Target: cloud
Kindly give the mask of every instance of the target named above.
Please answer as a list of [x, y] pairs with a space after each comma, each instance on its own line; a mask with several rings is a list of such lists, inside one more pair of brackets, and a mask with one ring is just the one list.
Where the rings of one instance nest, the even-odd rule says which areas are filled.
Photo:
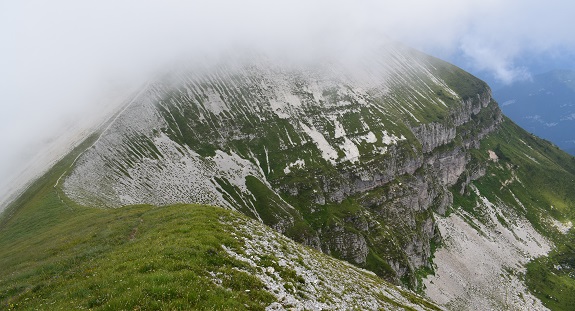
[[527, 68], [523, 66], [518, 66], [514, 64], [514, 60], [520, 53], [516, 46], [506, 49], [499, 45], [488, 45], [481, 38], [472, 36], [463, 36], [460, 42], [460, 50], [470, 65], [476, 70], [489, 72], [498, 80], [504, 84], [510, 84], [515, 81], [527, 80], [532, 78], [531, 74]]
[[[528, 66], [536, 59], [540, 63], [561, 58], [557, 53], [573, 53], [575, 49], [575, 38], [568, 32], [575, 24], [570, 12], [575, 11], [575, 3], [555, 0], [543, 2], [529, 0], [525, 1], [511, 0], [509, 1], [491, 1], [473, 14], [466, 14], [471, 18], [465, 21], [464, 26], [447, 41], [463, 58], [467, 69], [486, 72], [503, 84], [508, 84], [518, 80], [530, 79], [532, 73]], [[423, 45], [428, 44], [423, 39]], [[573, 65], [572, 61], [569, 66]]]
[[406, 0], [404, 1], [384, 1], [371, 3], [373, 12], [378, 12], [380, 18], [377, 27], [399, 40], [440, 57], [450, 59], [461, 59], [466, 69], [486, 72], [500, 82], [507, 83], [530, 78], [531, 73], [522, 62], [527, 58], [561, 58], [561, 54], [567, 52], [572, 55], [575, 50], [575, 38], [571, 32], [575, 25], [572, 14], [575, 10], [575, 2], [556, 0], [545, 1], [525, 0], [446, 0], [428, 1]]
[[111, 0], [89, 1], [51, 0], [0, 1], [0, 140], [3, 152], [0, 156], [0, 184], [19, 167], [16, 163], [22, 162], [37, 150], [36, 146], [64, 128], [63, 123], [76, 121], [78, 116], [89, 111], [115, 88], [139, 83], [156, 72], [173, 65], [173, 61], [182, 57], [193, 59], [233, 52], [240, 47], [253, 47], [294, 57], [310, 59], [334, 52], [360, 50], [364, 44], [372, 44], [375, 37], [386, 35], [420, 49], [445, 58], [459, 54], [470, 69], [485, 71], [505, 83], [529, 77], [530, 72], [517, 61], [525, 54], [546, 55], [558, 50], [575, 51], [574, 22], [571, 15], [575, 10], [575, 2], [556, 0], [542, 1], [528, 0], [383, 0], [319, 0], [315, 1], [293, 0], [239, 0], [165, 0], [161, 1]]

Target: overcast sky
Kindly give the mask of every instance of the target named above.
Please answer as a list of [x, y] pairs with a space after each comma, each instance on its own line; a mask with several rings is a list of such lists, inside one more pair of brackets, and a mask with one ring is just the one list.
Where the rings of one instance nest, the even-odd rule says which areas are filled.
[[444, 59], [452, 60], [465, 69], [479, 74], [487, 80], [502, 84], [525, 79], [548, 64], [572, 66], [575, 53], [574, 18], [575, 2], [562, 0], [537, 1], [533, 0], [352, 0], [345, 1], [329, 0], [235, 0], [177, 1], [114, 0], [80, 1], [0, 0], [0, 186], [32, 156], [36, 146], [58, 131], [65, 122], [73, 122], [115, 86], [120, 86], [144, 80], [159, 68], [167, 68], [174, 59], [199, 57], [206, 54], [215, 55], [222, 51], [233, 51], [236, 46], [253, 47], [297, 54], [303, 56], [341, 49], [358, 38], [370, 38], [383, 34]]

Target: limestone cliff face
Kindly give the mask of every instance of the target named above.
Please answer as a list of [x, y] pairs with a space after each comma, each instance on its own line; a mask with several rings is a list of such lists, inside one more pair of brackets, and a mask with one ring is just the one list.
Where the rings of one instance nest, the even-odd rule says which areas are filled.
[[[369, 219], [377, 219], [392, 226], [394, 231], [408, 233], [403, 239], [395, 238], [407, 260], [393, 262], [392, 267], [398, 275], [402, 276], [423, 266], [427, 266], [430, 253], [430, 240], [439, 239], [431, 211], [443, 214], [448, 206], [452, 205], [452, 196], [449, 189], [459, 181], [464, 185], [482, 176], [484, 169], [479, 168], [468, 173], [469, 158], [468, 149], [479, 146], [479, 142], [482, 137], [495, 129], [502, 119], [500, 110], [487, 93], [478, 95], [475, 101], [469, 100], [463, 104], [470, 110], [462, 109], [451, 113], [451, 126], [440, 123], [432, 123], [411, 129], [422, 145], [422, 151], [410, 158], [404, 158], [395, 150], [391, 151], [391, 160], [383, 164], [366, 165], [360, 170], [351, 170], [345, 173], [345, 178], [348, 182], [343, 185], [326, 190], [329, 200], [341, 201], [355, 196], [367, 213]], [[381, 236], [380, 227], [371, 228], [363, 222], [356, 223], [357, 216], [344, 221], [351, 230], [347, 232], [362, 232], [371, 242]], [[318, 239], [324, 242], [323, 251], [330, 252], [331, 240], [320, 235]], [[340, 256], [358, 264], [357, 257], [349, 252], [340, 252]], [[360, 247], [363, 241], [354, 240], [347, 243], [350, 251]], [[382, 189], [387, 189], [383, 195], [379, 193]]]
[[277, 67], [264, 61], [224, 64], [207, 69], [182, 71], [150, 84], [102, 134], [98, 141], [81, 156], [63, 184], [68, 197], [81, 203], [111, 207], [142, 203], [161, 204], [180, 202], [212, 204], [238, 210], [303, 243], [373, 271], [395, 282], [415, 283], [414, 271], [429, 264], [430, 243], [441, 239], [432, 213], [443, 213], [452, 202], [450, 187], [463, 187], [483, 172], [479, 166], [471, 175], [466, 169], [470, 164], [469, 150], [477, 147], [482, 137], [495, 129], [501, 120], [501, 114], [484, 83], [448, 64], [400, 46], [389, 45], [353, 69], [333, 63], [310, 68]]
[[444, 145], [450, 142], [455, 138], [456, 134], [456, 128], [452, 127], [446, 126], [440, 123], [432, 122], [433, 123], [423, 124], [413, 129], [414, 134], [420, 142], [422, 146], [422, 151], [427, 154], [437, 147]]

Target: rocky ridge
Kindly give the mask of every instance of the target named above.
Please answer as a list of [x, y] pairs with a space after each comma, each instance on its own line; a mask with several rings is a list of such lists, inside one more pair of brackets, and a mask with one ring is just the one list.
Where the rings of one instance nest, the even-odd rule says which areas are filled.
[[401, 46], [387, 45], [353, 70], [336, 63], [309, 68], [280, 67], [263, 61], [243, 63], [225, 63], [208, 69], [184, 70], [151, 83], [102, 134], [96, 143], [81, 156], [63, 184], [64, 192], [76, 202], [109, 207], [146, 203], [161, 205], [182, 202], [218, 205], [237, 210], [262, 222], [293, 239], [370, 270], [392, 281], [416, 285], [416, 270], [430, 266], [431, 244], [441, 240], [433, 213], [444, 214], [453, 201], [450, 187], [457, 185], [464, 192], [468, 182], [482, 174], [480, 166], [470, 175], [467, 169], [470, 164], [469, 150], [477, 148], [482, 137], [494, 130], [501, 121], [501, 114], [486, 85], [458, 68]]

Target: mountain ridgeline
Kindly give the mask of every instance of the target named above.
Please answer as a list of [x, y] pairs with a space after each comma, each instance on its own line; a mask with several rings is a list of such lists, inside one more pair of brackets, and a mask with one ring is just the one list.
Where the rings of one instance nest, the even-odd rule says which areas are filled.
[[144, 93], [134, 100], [94, 145], [79, 158], [76, 166], [63, 183], [64, 193], [81, 204], [108, 207], [147, 203], [162, 205], [185, 202], [207, 204], [232, 208], [261, 221], [295, 240], [337, 257], [371, 270], [391, 281], [415, 284], [415, 270], [430, 265], [431, 245], [441, 239], [435, 227], [433, 212], [443, 214], [452, 203], [450, 188], [462, 178], [466, 180], [459, 188], [480, 174], [465, 174], [469, 158], [467, 150], [478, 147], [481, 138], [495, 129], [502, 119], [499, 109], [492, 100], [487, 86], [463, 71], [436, 59], [399, 47], [389, 47], [374, 55], [376, 61], [352, 71], [342, 65], [332, 64], [305, 69], [274, 66], [264, 61], [237, 65], [221, 65], [203, 73], [181, 72], [149, 85]]
[[[232, 212], [219, 212], [219, 232], [231, 231], [233, 220], [251, 228], [259, 221], [295, 241], [372, 272], [391, 283], [407, 286], [449, 309], [568, 309], [575, 295], [573, 238], [572, 221], [575, 215], [575, 159], [545, 141], [523, 131], [503, 115], [486, 84], [457, 67], [398, 44], [388, 44], [353, 61], [327, 61], [310, 65], [280, 64], [262, 56], [182, 69], [150, 82], [104, 128], [33, 186], [3, 214], [0, 230], [24, 239], [16, 230], [36, 201], [33, 191], [44, 193], [61, 212], [49, 215], [97, 213], [103, 220], [107, 213], [136, 213], [139, 222], [154, 223], [153, 215], [168, 214], [197, 209], [211, 215], [216, 212], [195, 203], [232, 209], [257, 221], [251, 222]], [[328, 300], [324, 295], [334, 288], [311, 287], [305, 270], [315, 265], [330, 280], [329, 264], [288, 264], [294, 287], [268, 282], [274, 271], [285, 268], [284, 252], [295, 247], [266, 230], [255, 228], [259, 233], [233, 233], [244, 237], [243, 245], [225, 242], [222, 249], [210, 244], [210, 254], [244, 271], [264, 266], [257, 285], [249, 289], [255, 297], [244, 297], [246, 308], [346, 308], [376, 309], [383, 307], [437, 309], [435, 305], [411, 294], [381, 289], [376, 295], [365, 287], [348, 290], [361, 292], [356, 302]], [[22, 301], [34, 292], [24, 286], [16, 288], [0, 283], [3, 301]], [[356, 275], [358, 282], [374, 282], [369, 273], [343, 265], [333, 273]], [[230, 272], [205, 263], [212, 269], [207, 277], [220, 286]], [[330, 260], [302, 247], [294, 257], [301, 261], [308, 250], [321, 263]], [[139, 225], [135, 227], [123, 243], [135, 243]], [[225, 308], [238, 308], [229, 299], [213, 304]], [[195, 224], [195, 216], [181, 212], [181, 217]], [[242, 293], [243, 287], [229, 285], [230, 293]], [[3, 239], [0, 246], [12, 245], [15, 240]], [[159, 212], [148, 206], [170, 206]], [[17, 269], [6, 260], [3, 269]], [[381, 280], [375, 288], [390, 286]], [[281, 248], [284, 253], [274, 253], [273, 248]]]

